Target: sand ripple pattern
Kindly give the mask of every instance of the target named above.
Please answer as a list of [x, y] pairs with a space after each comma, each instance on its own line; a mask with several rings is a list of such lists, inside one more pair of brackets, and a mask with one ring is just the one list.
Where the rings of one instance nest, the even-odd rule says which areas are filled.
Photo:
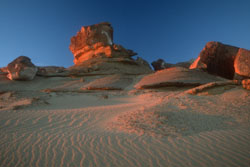
[[90, 107], [81, 109], [35, 111], [37, 110], [15, 111], [6, 111], [0, 112], [0, 167], [16, 166], [20, 167], [35, 166], [39, 167], [44, 166], [58, 167], [59, 166], [72, 167], [95, 166], [99, 167], [108, 166], [112, 167], [117, 166], [143, 167], [152, 166], [218, 166], [235, 166], [246, 167], [250, 165], [250, 130], [246, 128], [241, 128], [226, 130], [214, 130], [193, 135], [189, 135], [180, 137], [156, 137], [145, 135], [140, 136], [133, 133], [129, 133], [110, 131], [105, 130], [105, 125], [109, 117], [113, 115], [115, 117], [118, 112], [129, 111], [133, 109], [143, 107], [139, 104], [134, 103], [132, 104], [124, 104], [109, 106]]

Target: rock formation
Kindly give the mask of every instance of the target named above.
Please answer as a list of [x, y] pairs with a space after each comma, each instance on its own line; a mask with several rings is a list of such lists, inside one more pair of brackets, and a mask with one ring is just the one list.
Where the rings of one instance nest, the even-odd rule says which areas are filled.
[[239, 48], [233, 46], [225, 45], [219, 42], [208, 42], [201, 52], [199, 56], [190, 67], [190, 69], [193, 69], [198, 68], [203, 69], [212, 74], [218, 75], [225, 78], [229, 79], [233, 79], [234, 77], [235, 70], [234, 69], [234, 61], [236, 56], [239, 49]]
[[157, 73], [147, 75], [140, 80], [135, 86], [135, 88], [139, 89], [156, 88], [167, 87], [172, 86], [176, 87], [193, 86], [197, 86], [211, 82], [218, 81], [226, 81], [226, 79], [217, 76], [211, 75], [203, 71], [199, 70], [191, 70], [186, 68], [180, 67], [173, 67], [171, 68], [166, 69], [159, 71], [155, 72]]
[[131, 50], [126, 49], [120, 45], [114, 44], [113, 41], [113, 29], [110, 24], [105, 22], [106, 23], [102, 23], [89, 26], [82, 27], [80, 31], [78, 32], [76, 36], [72, 37], [71, 40], [70, 49], [74, 55], [74, 60], [75, 66], [69, 68], [73, 75], [78, 74], [98, 72], [96, 73], [110, 73], [108, 72], [115, 73], [147, 73], [152, 71], [149, 65], [145, 65], [145, 60], [143, 64], [142, 61], [136, 61], [130, 57], [137, 54]]
[[31, 62], [30, 58], [29, 58], [25, 56], [21, 56], [15, 59], [15, 60], [8, 64], [7, 69], [8, 73], [7, 77], [11, 80], [32, 80], [35, 76], [37, 72], [37, 67]]
[[157, 60], [152, 62], [151, 64], [153, 67], [155, 71], [161, 70], [173, 67], [180, 67], [189, 68], [189, 67], [193, 62], [194, 60], [192, 59], [188, 61], [176, 63], [177, 64], [166, 63], [163, 59], [159, 59]]
[[250, 51], [248, 50], [243, 49], [239, 49], [239, 50], [236, 57], [234, 62], [235, 76], [237, 78], [250, 78]]

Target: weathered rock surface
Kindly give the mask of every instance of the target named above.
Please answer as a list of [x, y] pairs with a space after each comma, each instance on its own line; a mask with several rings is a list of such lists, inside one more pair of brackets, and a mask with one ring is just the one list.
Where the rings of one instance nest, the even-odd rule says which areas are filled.
[[147, 65], [143, 64], [142, 63], [129, 58], [95, 58], [85, 61], [78, 65], [72, 66], [67, 69], [69, 71], [70, 75], [78, 76], [95, 75], [102, 75], [121, 74], [135, 75], [151, 73], [152, 72], [151, 68]]
[[200, 70], [192, 70], [181, 67], [172, 67], [174, 68], [170, 68], [159, 71], [153, 74], [150, 74], [142, 78], [135, 86], [135, 88], [139, 89], [154, 88], [158, 88], [172, 86], [180, 87], [187, 86], [197, 86], [211, 82], [218, 81], [225, 81], [227, 80], [220, 77], [214, 76]]
[[189, 67], [193, 62], [194, 60], [192, 59], [188, 61], [176, 63], [177, 64], [166, 63], [163, 59], [159, 59], [157, 60], [152, 62], [151, 64], [153, 67], [155, 71], [157, 71], [173, 67], [180, 67], [189, 68]]
[[89, 26], [82, 27], [80, 31], [78, 32], [76, 36], [72, 37], [71, 40], [70, 49], [74, 55], [74, 62], [75, 64], [79, 64], [83, 62], [92, 58], [99, 57], [130, 57], [136, 55], [132, 50], [128, 50], [124, 48], [120, 45], [117, 45], [113, 43], [113, 28], [112, 28], [110, 23], [104, 22], [106, 23], [102, 23]]
[[88, 74], [93, 73], [97, 73], [99, 74], [111, 72], [111, 73], [127, 73], [134, 74], [148, 73], [152, 71], [150, 67], [145, 60], [135, 60], [130, 57], [137, 55], [132, 50], [128, 50], [121, 46], [113, 43], [113, 29], [109, 23], [101, 23], [93, 25], [82, 27], [82, 29], [78, 32], [76, 36], [72, 37], [71, 40], [70, 49], [74, 55], [74, 60], [75, 66], [71, 67], [68, 69], [72, 75], [80, 75], [88, 73]]
[[37, 67], [31, 62], [30, 58], [29, 58], [25, 56], [21, 56], [15, 59], [15, 60], [8, 64], [7, 69], [8, 73], [7, 77], [11, 80], [32, 80], [35, 76], [37, 72]]
[[247, 78], [250, 78], [250, 51], [245, 49], [232, 46], [223, 44], [219, 42], [208, 42], [204, 48], [201, 52], [199, 56], [190, 67], [190, 69], [195, 69], [197, 68], [202, 69], [212, 74], [218, 75], [225, 78], [229, 79], [233, 79], [240, 80]]
[[250, 90], [250, 79], [244, 79], [243, 81], [242, 79], [242, 84], [243, 88], [248, 89], [246, 90]]
[[132, 83], [133, 79], [132, 77], [121, 75], [110, 75], [112, 76], [108, 76], [101, 78], [97, 79], [89, 83], [82, 88], [82, 89], [93, 90], [122, 90], [124, 89]]
[[235, 75], [242, 76], [242, 78], [250, 78], [250, 50], [242, 49], [241, 47], [238, 52], [234, 62]]
[[51, 66], [44, 66], [42, 67], [38, 67], [37, 75], [40, 76], [49, 77], [64, 76], [68, 76], [69, 74], [70, 73], [66, 70], [67, 69], [63, 67]]
[[225, 45], [219, 42], [208, 42], [201, 52], [199, 56], [190, 67], [190, 69], [197, 69], [197, 68], [205, 70], [210, 73], [213, 74], [229, 79], [233, 79], [234, 77], [235, 70], [234, 69], [234, 61], [239, 49], [239, 48], [233, 46], [227, 45]]

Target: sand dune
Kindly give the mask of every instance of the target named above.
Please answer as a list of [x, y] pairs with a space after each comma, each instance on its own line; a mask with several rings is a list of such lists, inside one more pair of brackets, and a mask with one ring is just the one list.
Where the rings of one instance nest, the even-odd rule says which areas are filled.
[[[231, 87], [217, 94], [213, 94], [218, 88], [209, 89], [197, 95], [186, 94], [186, 90], [173, 88], [158, 90], [101, 91], [94, 91], [90, 93], [72, 91], [83, 87], [79, 79], [67, 80], [61, 86], [51, 82], [50, 88], [59, 88], [64, 91], [35, 93], [40, 99], [44, 99], [47, 103], [30, 103], [21, 108], [7, 109], [2, 108], [0, 112], [0, 167], [15, 166], [77, 166], [132, 166], [216, 166], [249, 166], [250, 162], [250, 109], [250, 93], [237, 86]], [[13, 94], [12, 98], [19, 99], [27, 99], [33, 97], [19, 92], [19, 94]], [[47, 88], [46, 87], [34, 86], [33, 92]], [[9, 98], [7, 93], [2, 98]]]

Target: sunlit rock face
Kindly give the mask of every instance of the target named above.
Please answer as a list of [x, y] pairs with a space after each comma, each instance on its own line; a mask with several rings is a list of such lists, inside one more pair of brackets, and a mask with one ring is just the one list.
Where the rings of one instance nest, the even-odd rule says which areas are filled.
[[131, 57], [137, 54], [132, 51], [133, 50], [128, 50], [124, 48], [120, 45], [117, 45], [113, 43], [113, 28], [112, 28], [110, 23], [104, 22], [106, 23], [94, 24], [96, 25], [86, 26], [82, 27], [80, 31], [78, 32], [76, 36], [72, 37], [71, 40], [70, 49], [74, 55], [74, 62], [76, 65], [81, 63], [87, 60], [97, 57]]
[[242, 79], [242, 84], [243, 88], [248, 89], [246, 90], [250, 90], [250, 79], [244, 79], [243, 81]]
[[37, 67], [31, 62], [30, 58], [29, 58], [25, 56], [21, 56], [15, 59], [15, 60], [8, 64], [7, 69], [8, 73], [7, 77], [11, 80], [32, 80], [35, 76], [37, 72]]
[[234, 62], [235, 73], [235, 77], [246, 78], [250, 78], [250, 50], [242, 49], [241, 47], [238, 52]]
[[201, 52], [199, 56], [190, 67], [190, 69], [197, 69], [195, 68], [203, 69], [212, 74], [213, 74], [229, 79], [233, 79], [235, 71], [234, 66], [234, 61], [238, 52], [239, 48], [232, 46], [223, 44], [219, 42], [208, 42]]
[[131, 74], [142, 74], [152, 72], [152, 70], [148, 63], [144, 60], [140, 58], [135, 60], [131, 57], [137, 54], [131, 50], [125, 49], [123, 46], [113, 43], [113, 29], [110, 23], [104, 22], [106, 23], [102, 23], [89, 26], [85, 26], [81, 28], [77, 35], [71, 38], [70, 50], [71, 50], [74, 56], [74, 65], [67, 70], [73, 75], [96, 74], [114, 74], [118, 73]]

